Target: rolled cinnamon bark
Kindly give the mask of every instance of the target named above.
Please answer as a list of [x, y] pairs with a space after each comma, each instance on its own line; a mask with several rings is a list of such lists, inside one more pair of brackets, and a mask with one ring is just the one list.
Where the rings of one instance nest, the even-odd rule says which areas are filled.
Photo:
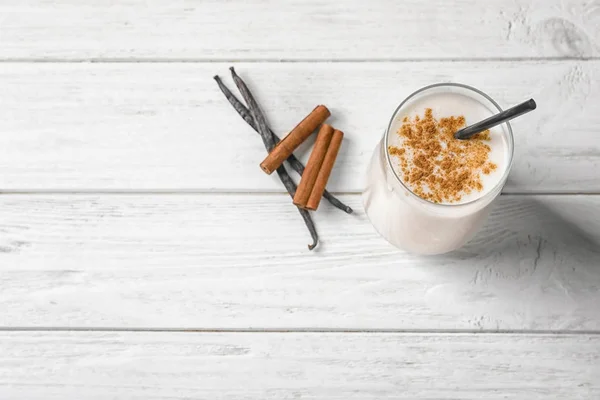
[[305, 208], [310, 196], [316, 181], [334, 133], [334, 129], [329, 124], [323, 124], [320, 129], [313, 149], [310, 155], [309, 159], [292, 202], [298, 207]]
[[336, 160], [343, 138], [343, 132], [338, 130], [334, 130], [329, 146], [325, 155], [321, 166], [305, 208], [309, 210], [316, 210], [320, 203], [325, 188]]
[[260, 165], [261, 169], [269, 175], [278, 168], [293, 152], [297, 148], [311, 135], [313, 131], [327, 119], [330, 115], [330, 111], [323, 105], [319, 105], [306, 117], [285, 137], [277, 144]]

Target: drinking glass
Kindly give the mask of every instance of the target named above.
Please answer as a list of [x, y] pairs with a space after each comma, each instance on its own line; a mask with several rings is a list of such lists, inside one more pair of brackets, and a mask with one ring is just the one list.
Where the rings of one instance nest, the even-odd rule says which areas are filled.
[[474, 236], [484, 223], [489, 213], [491, 204], [500, 193], [507, 179], [513, 161], [514, 143], [512, 129], [508, 122], [499, 125], [496, 131], [503, 135], [508, 153], [505, 158], [505, 171], [496, 185], [480, 197], [468, 202], [459, 204], [440, 204], [431, 202], [420, 197], [404, 184], [393, 167], [388, 149], [390, 135], [395, 134], [393, 127], [399, 114], [416, 101], [426, 96], [444, 93], [454, 93], [470, 97], [484, 106], [493, 114], [503, 111], [499, 105], [482, 91], [466, 85], [453, 83], [439, 83], [422, 88], [408, 96], [398, 107], [394, 113], [382, 138], [375, 149], [367, 169], [366, 183], [362, 198], [365, 211], [372, 224], [382, 237], [395, 246], [406, 251], [418, 254], [440, 254], [458, 249]]

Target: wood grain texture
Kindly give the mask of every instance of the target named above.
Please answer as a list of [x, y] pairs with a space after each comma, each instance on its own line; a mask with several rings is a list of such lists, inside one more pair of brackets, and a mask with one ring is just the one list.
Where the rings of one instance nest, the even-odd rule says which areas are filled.
[[0, 197], [0, 327], [22, 327], [221, 328], [458, 329], [479, 330], [600, 330], [600, 239], [599, 196], [502, 196], [484, 231], [462, 251], [443, 256], [419, 257], [397, 251], [376, 234], [363, 214], [358, 195], [342, 196], [357, 212], [351, 217], [324, 204], [314, 216], [323, 243], [315, 253], [306, 251], [309, 236], [288, 196], [282, 195], [152, 195], [76, 196], [12, 195]]
[[[284, 191], [276, 178], [266, 177], [258, 165], [266, 154], [260, 139], [231, 108], [211, 77], [216, 73], [228, 76], [227, 64], [214, 63], [118, 64], [10, 64], [0, 64], [0, 104], [3, 114], [0, 124], [0, 188], [7, 190], [147, 190]], [[447, 81], [462, 82], [481, 88], [505, 106], [513, 105], [533, 96], [538, 102], [538, 110], [515, 121], [515, 162], [505, 193], [541, 192], [600, 192], [600, 144], [597, 133], [600, 128], [600, 115], [594, 107], [600, 102], [600, 62], [463, 62], [238, 64], [237, 69], [251, 85], [276, 132], [283, 135], [319, 103], [329, 105], [334, 116], [328, 121], [347, 134], [329, 185], [333, 191], [360, 192], [364, 169], [397, 104], [415, 89], [434, 82]], [[308, 144], [297, 152], [306, 160]]]
[[67, 0], [52, 2], [41, 0], [19, 1], [3, 1], [0, 7], [0, 58], [9, 59], [94, 60], [101, 59], [174, 60], [189, 59], [193, 60], [314, 59], [319, 60], [469, 58], [564, 57], [584, 57], [599, 56], [600, 16], [598, 1], [580, 0], [488, 0], [484, 2], [434, 0], [426, 2], [415, 0], [404, 1], [384, 0], [369, 2], [354, 0], [341, 2], [308, 0], [285, 1], [285, 5], [273, 0], [232, 1], [136, 0], [113, 2], [102, 0], [87, 1]]
[[3, 398], [52, 399], [76, 398], [97, 399], [258, 399], [314, 398], [319, 399], [499, 399], [593, 399], [600, 396], [600, 337], [596, 335], [462, 335], [411, 334], [217, 333], [120, 333], [6, 332], [0, 334], [1, 361], [0, 366], [0, 394]]
[[[534, 96], [540, 106], [534, 115], [515, 121], [516, 160], [506, 193], [600, 193], [600, 144], [597, 139], [600, 122], [600, 3], [596, 0], [524, 0], [392, 1], [241, 0], [7, 1], [0, 3], [0, 192], [35, 192], [0, 197], [0, 398], [56, 399], [155, 398], [285, 398], [588, 399], [600, 397], [600, 324], [600, 196], [503, 196], [483, 232], [464, 249], [449, 255], [426, 258], [400, 253], [378, 237], [362, 214], [358, 195], [341, 196], [359, 212], [350, 217], [324, 204], [316, 215], [322, 246], [312, 254], [304, 249], [310, 238], [287, 196], [274, 194], [283, 188], [257, 168], [265, 153], [257, 136], [234, 114], [211, 79], [215, 73], [226, 75], [230, 60], [252, 86], [276, 133], [283, 134], [319, 102], [329, 105], [335, 116], [330, 122], [348, 134], [329, 189], [345, 192], [360, 192], [362, 171], [394, 108], [410, 91], [437, 81], [453, 81], [476, 85], [507, 107]], [[48, 327], [115, 330], [140, 329], [136, 332], [43, 331]], [[145, 328], [201, 329], [205, 332], [144, 332]], [[482, 330], [515, 331], [521, 334], [485, 334]], [[281, 332], [206, 332], [214, 329]], [[146, 195], [107, 193], [145, 190]], [[543, 334], [539, 331], [580, 332], [576, 334]], [[479, 333], [442, 334], [456, 329]], [[298, 154], [306, 160], [306, 145]], [[106, 194], [73, 194], [88, 191]]]

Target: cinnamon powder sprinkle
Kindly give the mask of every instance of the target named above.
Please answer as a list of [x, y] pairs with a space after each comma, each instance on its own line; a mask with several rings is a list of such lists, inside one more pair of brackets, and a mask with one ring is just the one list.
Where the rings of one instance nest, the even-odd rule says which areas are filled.
[[403, 147], [389, 146], [388, 150], [391, 156], [398, 157], [403, 180], [416, 195], [435, 203], [448, 203], [459, 202], [464, 195], [483, 190], [481, 174], [488, 174], [497, 169], [497, 165], [487, 160], [491, 149], [487, 142], [491, 139], [489, 130], [480, 133], [468, 140], [459, 140], [454, 138], [454, 133], [465, 126], [465, 116], [452, 116], [436, 120], [433, 116], [431, 108], [427, 108], [423, 117], [415, 116], [412, 120], [407, 117], [403, 118], [403, 124], [397, 133], [403, 138]]

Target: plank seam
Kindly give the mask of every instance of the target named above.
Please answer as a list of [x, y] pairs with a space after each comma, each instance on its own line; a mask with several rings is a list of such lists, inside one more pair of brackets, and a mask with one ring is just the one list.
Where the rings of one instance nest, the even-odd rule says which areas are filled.
[[394, 58], [356, 59], [352, 58], [338, 59], [313, 59], [309, 58], [295, 59], [267, 59], [259, 58], [237, 59], [185, 58], [55, 58], [51, 57], [47, 58], [0, 58], [0, 63], [7, 64], [13, 63], [17, 64], [24, 63], [50, 63], [63, 64], [96, 63], [112, 64], [131, 63], [165, 64], [174, 63], [251, 63], [280, 64], [311, 63], [319, 64], [336, 63], [410, 63], [445, 62], [486, 62], [493, 63], [504, 62], [508, 63], [521, 62], [540, 62], [563, 61], [593, 62], [600, 60], [600, 56], [582, 57], [520, 57], [498, 58], [480, 58], [474, 57], [468, 58]]
[[114, 332], [163, 333], [273, 333], [281, 334], [292, 333], [325, 333], [358, 334], [370, 333], [377, 334], [471, 334], [494, 335], [600, 335], [600, 330], [525, 330], [513, 329], [491, 330], [451, 329], [367, 329], [325, 328], [292, 328], [288, 329], [282, 328], [148, 328], [90, 327], [0, 327], [0, 332]]
[[[166, 196], [173, 195], [213, 195], [236, 196], [244, 195], [251, 196], [255, 195], [268, 196], [289, 196], [288, 192], [274, 191], [221, 190], [203, 189], [177, 189], [173, 190], [169, 189], [127, 190], [118, 189], [112, 190], [108, 189], [102, 190], [93, 189], [85, 190], [70, 190], [50, 189], [46, 190], [20, 189], [18, 190], [0, 190], [0, 195], [10, 196], [11, 195], [37, 195], [41, 196], [52, 195], [154, 195]], [[532, 191], [530, 192], [511, 192], [501, 193], [501, 196], [511, 196], [516, 197], [525, 196], [595, 196], [600, 195], [600, 192], [586, 192], [576, 191], [570, 192]], [[330, 191], [335, 195], [362, 195], [361, 191]]]

